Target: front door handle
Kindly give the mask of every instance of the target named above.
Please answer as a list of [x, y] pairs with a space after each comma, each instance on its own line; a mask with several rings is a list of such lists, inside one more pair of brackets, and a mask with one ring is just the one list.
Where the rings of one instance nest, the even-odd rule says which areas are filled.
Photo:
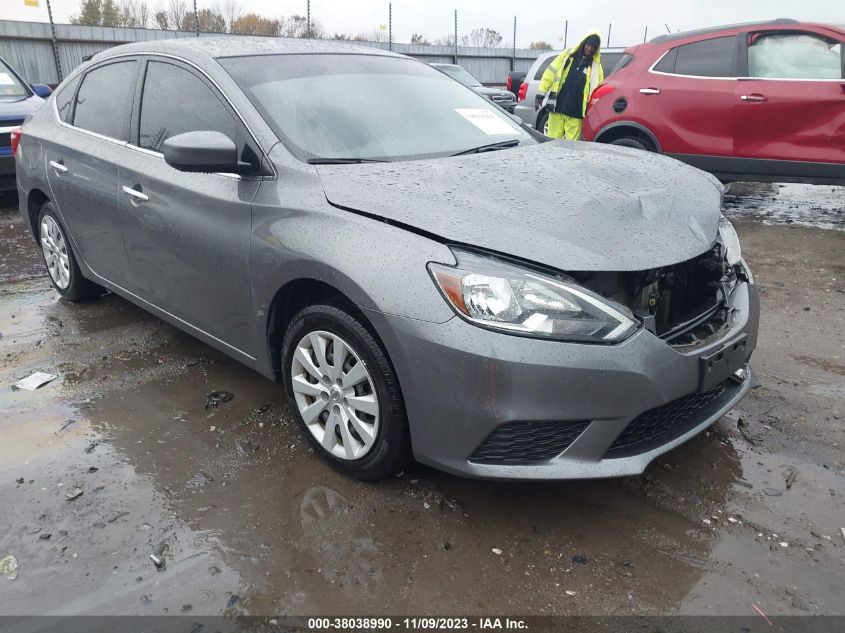
[[764, 102], [768, 100], [764, 95], [760, 94], [750, 94], [748, 95], [741, 95], [740, 98], [741, 100], [751, 102]]
[[147, 195], [136, 189], [125, 186], [121, 187], [123, 192], [128, 195], [136, 201], [141, 202], [145, 202], [149, 200], [149, 198]]
[[638, 91], [642, 94], [655, 95], [660, 94], [660, 90], [659, 89], [651, 88], [642, 88]]
[[50, 161], [49, 164], [58, 174], [62, 174], [68, 172], [68, 168], [60, 162]]

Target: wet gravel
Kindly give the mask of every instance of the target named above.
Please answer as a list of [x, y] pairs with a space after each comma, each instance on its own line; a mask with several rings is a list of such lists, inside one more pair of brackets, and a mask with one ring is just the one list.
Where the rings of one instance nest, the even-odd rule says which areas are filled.
[[[655, 461], [642, 477], [586, 482], [520, 484], [464, 480], [418, 466], [389, 481], [368, 485], [339, 476], [312, 453], [292, 421], [280, 387], [114, 295], [76, 306], [59, 299], [43, 274], [35, 245], [14, 213], [0, 210], [0, 509], [0, 560], [13, 555], [18, 565], [14, 581], [0, 574], [0, 614], [399, 614], [403, 613], [602, 614], [741, 614], [844, 614], [845, 545], [838, 528], [845, 526], [845, 420], [845, 235], [835, 203], [806, 205], [807, 197], [842, 201], [842, 190], [734, 185], [727, 200], [761, 293], [763, 310], [759, 345], [753, 361], [762, 385], [711, 430]], [[12, 383], [38, 369], [60, 377], [34, 392], [12, 390]], [[232, 399], [207, 408], [212, 391], [230, 392]], [[793, 209], [788, 223], [778, 208]], [[804, 227], [814, 223], [837, 230]]]

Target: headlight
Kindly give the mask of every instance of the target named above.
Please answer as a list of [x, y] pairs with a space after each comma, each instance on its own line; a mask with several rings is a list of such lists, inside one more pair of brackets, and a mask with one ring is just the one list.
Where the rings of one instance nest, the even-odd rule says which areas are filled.
[[605, 299], [578, 285], [572, 279], [559, 279], [495, 259], [464, 251], [455, 250], [459, 264], [455, 267], [432, 263], [427, 266], [445, 297], [460, 316], [479, 325], [508, 332], [558, 340], [600, 343], [616, 343], [626, 338], [638, 328], [638, 322], [622, 306], [614, 307]]
[[726, 255], [727, 264], [732, 267], [739, 263], [742, 259], [740, 243], [738, 236], [732, 224], [722, 215], [719, 222], [719, 234], [720, 240], [725, 247]]

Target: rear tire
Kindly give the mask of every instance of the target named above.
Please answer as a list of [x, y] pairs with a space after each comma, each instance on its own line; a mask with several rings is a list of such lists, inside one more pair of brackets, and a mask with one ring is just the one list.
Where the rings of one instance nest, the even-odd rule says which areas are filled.
[[548, 111], [544, 111], [539, 114], [537, 120], [536, 130], [546, 136], [548, 136], [548, 119], [549, 115]]
[[609, 143], [610, 144], [616, 145], [654, 152], [655, 150], [651, 144], [637, 137], [622, 137], [614, 140]]
[[338, 471], [361, 480], [374, 481], [398, 473], [410, 460], [410, 440], [403, 399], [396, 375], [382, 346], [368, 325], [343, 305], [325, 304], [304, 308], [291, 319], [282, 345], [281, 362], [284, 383], [292, 413], [316, 451]]
[[76, 302], [96, 297], [104, 292], [103, 288], [88, 279], [84, 278], [80, 270], [66, 231], [59, 218], [52, 203], [47, 201], [41, 207], [38, 220], [38, 236], [42, 254], [42, 259], [46, 265], [48, 275], [54, 287], [63, 298]]

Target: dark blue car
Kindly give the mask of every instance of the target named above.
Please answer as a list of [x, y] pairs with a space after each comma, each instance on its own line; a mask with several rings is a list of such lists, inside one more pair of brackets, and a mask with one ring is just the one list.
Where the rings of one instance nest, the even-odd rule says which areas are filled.
[[41, 84], [29, 85], [0, 57], [0, 193], [15, 190], [15, 164], [11, 146], [11, 133], [13, 129], [20, 126], [27, 117], [42, 106], [45, 98], [52, 93], [48, 86]]

